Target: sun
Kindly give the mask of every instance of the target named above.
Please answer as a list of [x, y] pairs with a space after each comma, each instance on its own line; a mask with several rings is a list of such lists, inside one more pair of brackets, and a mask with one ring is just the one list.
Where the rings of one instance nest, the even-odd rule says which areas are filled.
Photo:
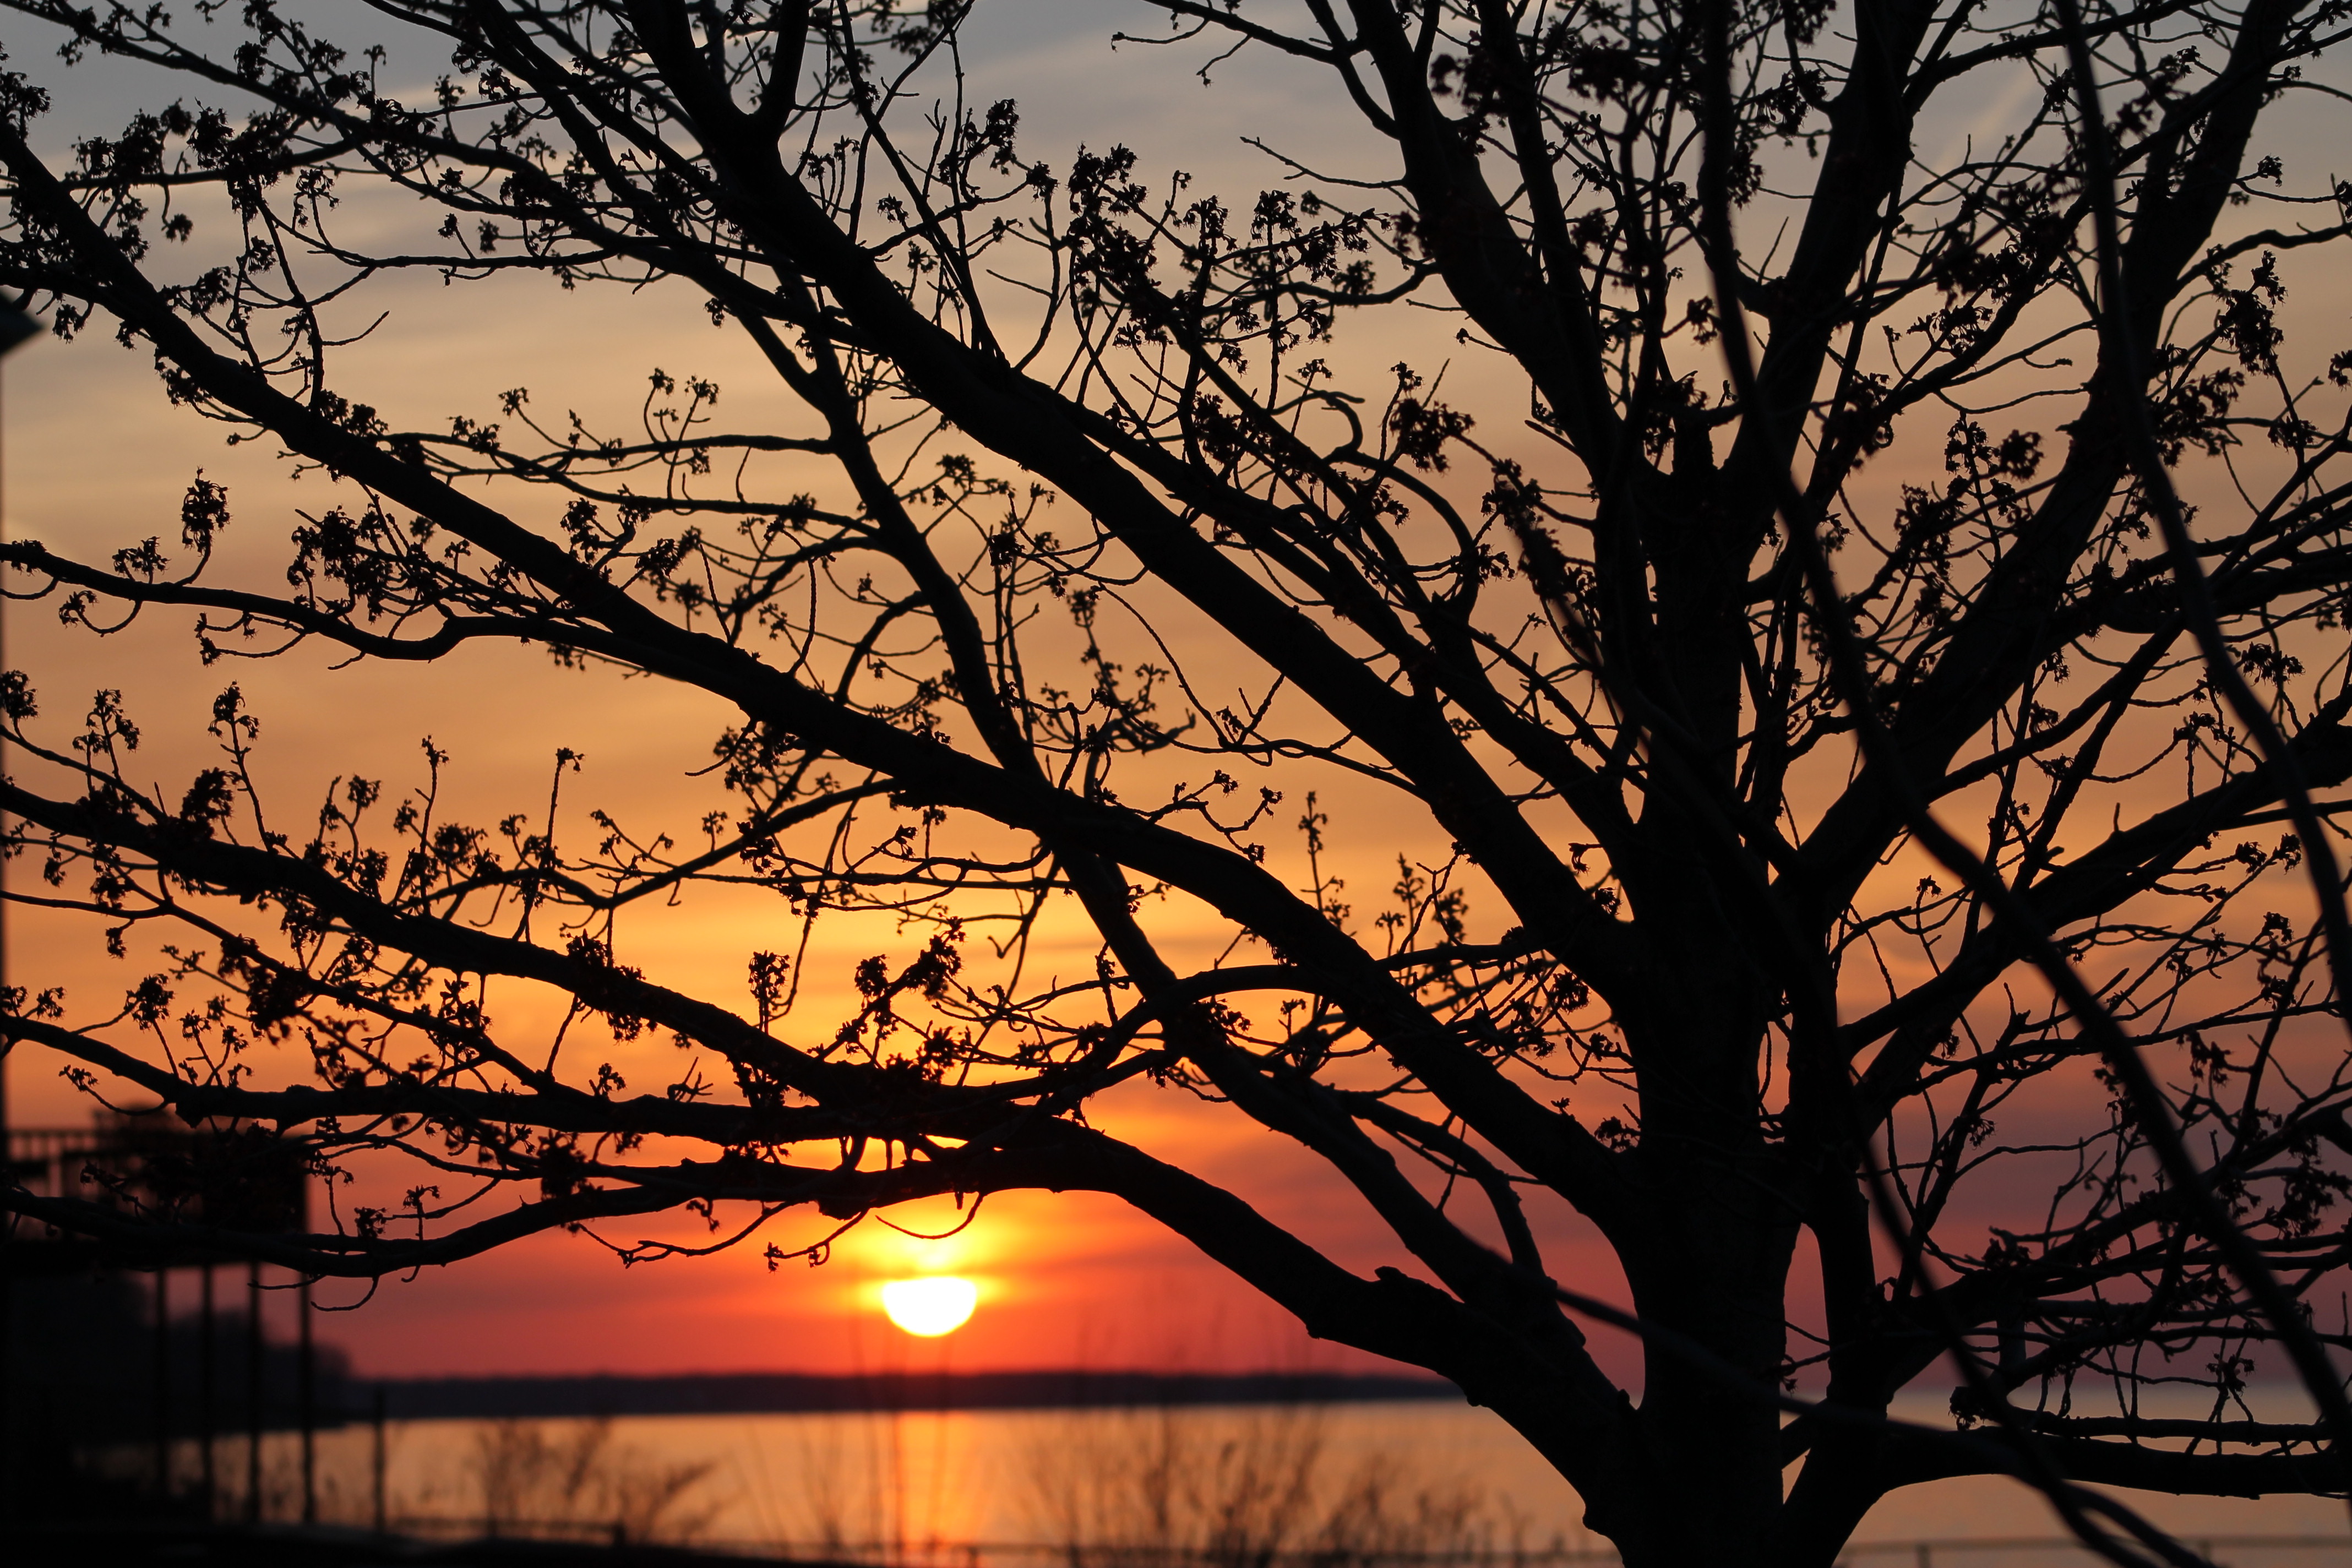
[[974, 1311], [978, 1289], [971, 1279], [949, 1276], [936, 1276], [892, 1281], [882, 1286], [881, 1295], [884, 1310], [894, 1324], [911, 1335], [929, 1338], [947, 1335], [963, 1325]]

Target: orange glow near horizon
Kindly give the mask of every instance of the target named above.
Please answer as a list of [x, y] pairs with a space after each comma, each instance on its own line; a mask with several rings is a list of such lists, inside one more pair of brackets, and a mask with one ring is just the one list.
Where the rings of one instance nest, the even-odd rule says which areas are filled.
[[977, 1304], [977, 1286], [970, 1279], [951, 1275], [889, 1281], [882, 1286], [880, 1293], [884, 1310], [893, 1323], [907, 1333], [922, 1338], [939, 1338], [953, 1332], [970, 1320]]

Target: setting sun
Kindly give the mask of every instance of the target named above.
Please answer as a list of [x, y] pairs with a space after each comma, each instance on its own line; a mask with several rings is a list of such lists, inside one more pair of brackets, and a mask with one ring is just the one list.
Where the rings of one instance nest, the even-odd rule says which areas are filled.
[[890, 1321], [903, 1331], [919, 1337], [940, 1337], [954, 1331], [970, 1319], [976, 1304], [977, 1289], [972, 1280], [956, 1277], [940, 1276], [886, 1282], [881, 1290], [882, 1305]]

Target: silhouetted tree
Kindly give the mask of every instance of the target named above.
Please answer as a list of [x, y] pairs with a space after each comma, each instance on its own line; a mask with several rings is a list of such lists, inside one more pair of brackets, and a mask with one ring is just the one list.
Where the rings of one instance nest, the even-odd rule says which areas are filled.
[[[332, 478], [336, 505], [301, 519], [282, 582], [206, 570], [230, 501], [199, 476], [180, 531], [99, 560], [11, 542], [9, 588], [94, 629], [192, 606], [205, 659], [314, 644], [462, 673], [484, 639], [697, 688], [740, 713], [716, 756], [736, 804], [677, 842], [611, 818], [575, 843], [553, 806], [479, 829], [372, 781], [344, 780], [308, 831], [272, 830], [248, 770], [257, 724], [233, 687], [212, 710], [223, 762], [159, 794], [110, 696], [68, 737], [7, 677], [16, 898], [103, 913], [163, 964], [116, 1013], [76, 1011], [28, 977], [5, 1027], [85, 1075], [292, 1140], [320, 1170], [394, 1149], [425, 1168], [409, 1205], [294, 1241], [19, 1194], [18, 1213], [127, 1237], [173, 1231], [340, 1277], [457, 1259], [529, 1233], [692, 1205], [732, 1237], [795, 1205], [846, 1219], [918, 1196], [1048, 1187], [1112, 1193], [1176, 1231], [1325, 1338], [1436, 1371], [1500, 1414], [1570, 1479], [1630, 1563], [1824, 1563], [1889, 1489], [1956, 1473], [2019, 1474], [2115, 1561], [2196, 1560], [2074, 1481], [2197, 1493], [2345, 1490], [2346, 1051], [2343, 871], [2331, 823], [2347, 801], [2347, 353], [2287, 337], [2288, 282], [2343, 249], [2352, 193], [2293, 148], [2339, 143], [2344, 0], [1565, 4], [1476, 0], [1139, 0], [1176, 69], [1231, 50], [1274, 52], [1361, 129], [1338, 170], [1268, 149], [1272, 189], [1232, 203], [1122, 145], [1040, 153], [959, 52], [993, 6], [732, 0], [374, 0], [394, 41], [449, 61], [427, 91], [271, 0], [163, 12], [6, 0], [100, 69], [161, 68], [184, 97], [44, 156], [39, 89], [9, 79], [0, 277], [68, 337], [107, 331], [151, 351], [174, 400]], [[394, 429], [335, 369], [379, 277], [406, 268], [458, 282], [536, 272], [599, 302], [642, 285], [695, 290], [797, 401], [782, 428], [730, 429], [709, 382], [655, 375], [640, 428], [618, 433], [520, 391], [445, 429]], [[1386, 1223], [1402, 1266], [1362, 1278], [1199, 1175], [1088, 1125], [1088, 1098], [1145, 1076], [1295, 1138]], [[772, 929], [745, 932], [751, 1005], [683, 994], [640, 972], [613, 921], [709, 881], [772, 892]], [[905, 942], [856, 968], [854, 1016], [809, 1022], [792, 952], [809, 921], [860, 910], [898, 915]], [[725, 1061], [725, 1075], [633, 1095], [582, 1038], [594, 1018]], [[1625, 1282], [1557, 1278], [1521, 1197], [1539, 1189], [1598, 1229]], [[479, 1005], [491, 976], [568, 994], [578, 1028], [518, 1037]], [[1351, 910], [1331, 869], [1339, 845], [1400, 858], [1391, 903]], [[1953, 1358], [1957, 1431], [1888, 1421], [1889, 1400]], [[1644, 1336], [1638, 1404], [1586, 1348], [1595, 1317]], [[2252, 1371], [2294, 1367], [2321, 1419], [2250, 1405]], [[1074, 977], [1030, 952], [1082, 913], [1098, 957]], [[2141, 1407], [2166, 1385], [2205, 1391], [2196, 1416]]]

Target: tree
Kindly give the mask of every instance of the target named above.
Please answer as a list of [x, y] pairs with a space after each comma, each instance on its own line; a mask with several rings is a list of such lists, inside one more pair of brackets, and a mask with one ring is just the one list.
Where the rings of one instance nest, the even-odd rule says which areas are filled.
[[[1323, 1337], [1433, 1370], [1506, 1418], [1572, 1482], [1630, 1563], [1827, 1563], [1875, 1499], [1937, 1475], [2019, 1474], [2115, 1561], [2196, 1561], [2074, 1482], [2200, 1493], [2344, 1490], [2343, 1344], [2346, 924], [2335, 819], [2348, 775], [2346, 469], [2352, 354], [2286, 341], [2288, 280], [2343, 248], [2352, 194], [2284, 158], [2328, 111], [2343, 1], [1685, 5], [1150, 0], [1170, 45], [1286, 55], [1361, 127], [1349, 170], [1268, 153], [1274, 189], [1230, 205], [1123, 146], [1038, 157], [959, 52], [988, 7], [654, 0], [376, 0], [385, 26], [450, 61], [423, 97], [272, 0], [228, 18], [8, 0], [88, 55], [162, 68], [186, 95], [50, 159], [35, 152], [42, 93], [9, 78], [0, 277], [70, 337], [103, 326], [150, 350], [175, 400], [332, 476], [341, 504], [302, 521], [283, 586], [206, 570], [229, 499], [199, 475], [173, 551], [152, 538], [102, 562], [9, 542], [10, 587], [94, 628], [192, 607], [205, 659], [303, 640], [457, 670], [488, 639], [698, 688], [740, 714], [716, 752], [737, 802], [690, 850], [613, 826], [592, 846], [522, 816], [485, 832], [352, 780], [302, 837], [264, 831], [236, 689], [213, 709], [226, 756], [173, 800], [128, 767], [131, 721], [103, 694], [76, 738], [44, 726], [26, 677], [6, 677], [16, 894], [180, 936], [114, 1016], [11, 992], [9, 1037], [333, 1168], [394, 1148], [466, 1192], [293, 1239], [231, 1233], [158, 1194], [106, 1206], [14, 1195], [16, 1213], [114, 1236], [201, 1235], [321, 1276], [378, 1276], [548, 1229], [691, 1205], [719, 1218], [1034, 1187], [1112, 1193], [1181, 1234]], [[331, 370], [373, 279], [398, 269], [696, 289], [805, 411], [791, 428], [729, 430], [709, 384], [656, 380], [643, 435], [606, 436], [511, 392], [499, 419], [396, 430]], [[1139, 1077], [1229, 1105], [1313, 1151], [1392, 1231], [1401, 1265], [1362, 1278], [1197, 1175], [1087, 1124], [1088, 1098]], [[632, 966], [614, 914], [709, 880], [772, 892], [744, 1007], [670, 989]], [[489, 977], [548, 985], [623, 1035], [653, 1029], [725, 1060], [731, 1080], [635, 1095], [483, 1020]], [[857, 1012], [831, 1034], [792, 1016], [793, 929], [855, 910], [897, 911], [914, 935], [856, 972]], [[1622, 1265], [1630, 1313], [1553, 1277], [1521, 1197], [1540, 1189], [1596, 1226]], [[1342, 837], [1402, 853], [1392, 909], [1350, 910], [1328, 868]], [[1039, 981], [1027, 944], [1081, 910], [1100, 957], [1082, 984]], [[1958, 1431], [1888, 1421], [1890, 1399], [1951, 1358]], [[1644, 1336], [1639, 1402], [1607, 1377], [1578, 1324], [1603, 1320]], [[2322, 1419], [2274, 1421], [2248, 1403], [2255, 1366], [2298, 1372]], [[1466, 394], [1440, 395], [1434, 364], [1362, 372], [1435, 321]], [[427, 226], [346, 233], [337, 200], [388, 188]], [[1178, 901], [1230, 939], [1196, 963], [1164, 931]], [[2203, 1387], [2203, 1418], [2146, 1415], [2137, 1389]], [[1953, 104], [2014, 106], [1995, 132], [1945, 135]], [[174, 260], [215, 223], [236, 235], [210, 268]], [[1318, 806], [1342, 785], [1385, 803], [1361, 821]]]

